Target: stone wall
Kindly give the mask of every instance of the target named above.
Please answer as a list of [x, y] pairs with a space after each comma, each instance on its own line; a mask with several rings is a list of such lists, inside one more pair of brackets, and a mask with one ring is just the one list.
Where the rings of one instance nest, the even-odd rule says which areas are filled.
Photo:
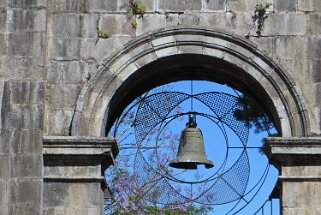
[[[47, 21], [48, 48], [47, 57], [46, 96], [45, 133], [49, 135], [68, 135], [70, 123], [72, 119], [75, 103], [88, 74], [94, 75], [101, 64], [102, 59], [110, 56], [113, 51], [120, 49], [130, 40], [149, 31], [171, 26], [183, 25], [188, 26], [203, 26], [210, 29], [219, 29], [245, 37], [249, 32], [252, 36], [249, 40], [260, 45], [271, 57], [288, 71], [294, 80], [298, 90], [306, 103], [311, 121], [310, 134], [320, 134], [320, 100], [319, 95], [321, 78], [319, 77], [321, 41], [320, 37], [321, 27], [321, 3], [317, 0], [266, 0], [262, 1], [236, 0], [223, 1], [219, 0], [199, 0], [195, 1], [175, 0], [146, 0], [142, 1], [147, 7], [147, 13], [141, 18], [137, 18], [137, 29], [133, 28], [126, 16], [126, 9], [122, 7], [126, 1], [122, 0], [103, 0], [83, 1], [48, 1]], [[252, 18], [257, 3], [272, 3], [268, 13], [263, 33], [261, 38], [256, 37], [256, 30], [253, 26]], [[112, 36], [108, 39], [98, 38], [97, 30], [106, 32]]]
[[[269, 56], [289, 73], [296, 89], [306, 106], [310, 124], [309, 135], [317, 136], [321, 134], [321, 92], [321, 0], [172, 0], [141, 0], [147, 7], [147, 13], [142, 17], [137, 19], [137, 29], [133, 28], [126, 16], [126, 10], [122, 7], [127, 0], [0, 0], [0, 127], [1, 131], [0, 142], [0, 210], [6, 214], [38, 214], [42, 214], [43, 196], [43, 178], [42, 135], [70, 135], [70, 128], [78, 96], [87, 80], [91, 76], [102, 66], [102, 60], [108, 58], [114, 51], [122, 48], [128, 41], [147, 32], [170, 26], [184, 25], [189, 26], [203, 26], [209, 29], [218, 29], [244, 37], [250, 33], [250, 41], [260, 45]], [[272, 3], [268, 13], [263, 33], [261, 38], [256, 37], [256, 30], [253, 26], [252, 17], [257, 3]], [[106, 39], [97, 37], [98, 31], [108, 32], [112, 37]]]
[[45, 80], [46, 74], [45, 69], [46, 47], [46, 1], [8, 1], [0, 0], [0, 104], [1, 102], [0, 132], [0, 210], [2, 214], [41, 214], [42, 208], [43, 189], [42, 168], [43, 164], [42, 147], [43, 128], [44, 122], [45, 88]]

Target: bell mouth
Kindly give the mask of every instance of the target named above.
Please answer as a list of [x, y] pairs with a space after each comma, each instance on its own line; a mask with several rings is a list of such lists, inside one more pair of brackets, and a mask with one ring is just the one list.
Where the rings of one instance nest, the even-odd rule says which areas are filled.
[[187, 161], [185, 162], [179, 161], [176, 159], [174, 160], [172, 160], [169, 165], [171, 167], [179, 169], [197, 169], [197, 166], [200, 165], [204, 165], [206, 169], [213, 168], [214, 166], [213, 162], [209, 160], [208, 160], [205, 162], [191, 162]]

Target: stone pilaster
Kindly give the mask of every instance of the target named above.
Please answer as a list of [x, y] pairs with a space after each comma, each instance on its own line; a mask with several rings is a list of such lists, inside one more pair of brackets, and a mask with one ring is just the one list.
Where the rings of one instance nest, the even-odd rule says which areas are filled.
[[281, 198], [282, 206], [281, 210], [283, 215], [296, 214], [304, 215], [321, 214], [321, 137], [297, 138], [276, 138], [274, 137], [267, 140], [268, 151], [271, 163], [275, 165], [280, 171], [279, 181], [281, 189]]
[[43, 148], [44, 166], [44, 215], [55, 214], [81, 214], [92, 215], [103, 214], [104, 191], [107, 187], [104, 177], [104, 172], [109, 166], [114, 164], [114, 158], [118, 153], [118, 149], [116, 141], [108, 138], [80, 137], [66, 137], [48, 136], [44, 138]]

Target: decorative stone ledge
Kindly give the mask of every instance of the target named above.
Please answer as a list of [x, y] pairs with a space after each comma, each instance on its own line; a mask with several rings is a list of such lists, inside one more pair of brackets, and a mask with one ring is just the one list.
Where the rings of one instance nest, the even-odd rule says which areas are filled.
[[[108, 138], [87, 137], [73, 136], [45, 136], [43, 139], [43, 155], [44, 165], [43, 169], [44, 189], [44, 198], [43, 202], [44, 214], [104, 214], [104, 198], [110, 196], [108, 187], [104, 178], [104, 172], [109, 166], [115, 164], [115, 158], [119, 152], [116, 140]], [[72, 212], [77, 208], [77, 213]]]
[[320, 159], [321, 157], [321, 137], [293, 137], [289, 138], [277, 137], [269, 137], [266, 142], [269, 152], [268, 152], [271, 156], [279, 159], [286, 158], [285, 156], [295, 156], [296, 158], [300, 158], [304, 157], [309, 156], [310, 159], [315, 158]]
[[63, 136], [45, 136], [43, 139], [44, 174], [44, 180], [56, 181], [66, 181], [70, 180], [77, 181], [104, 181], [104, 171], [111, 165], [115, 164], [114, 158], [116, 157], [119, 151], [118, 150], [117, 142], [110, 138], [85, 137]]
[[278, 168], [281, 174], [279, 178], [282, 181], [286, 180], [289, 181], [321, 181], [321, 137], [293, 137], [289, 138], [275, 137], [269, 137], [266, 142], [267, 149], [267, 153], [270, 159], [270, 162]]

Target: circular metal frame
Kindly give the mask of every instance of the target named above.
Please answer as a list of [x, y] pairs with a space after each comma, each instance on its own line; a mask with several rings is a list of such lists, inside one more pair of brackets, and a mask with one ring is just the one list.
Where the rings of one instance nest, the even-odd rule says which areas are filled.
[[[140, 177], [136, 177], [136, 189], [142, 186], [146, 186], [146, 182], [150, 180], [149, 176], [141, 173], [144, 171], [150, 172], [154, 177], [154, 183], [150, 183], [149, 187], [146, 187], [147, 192], [151, 192], [162, 187], [170, 191], [170, 195], [166, 193], [158, 198], [157, 204], [166, 206], [191, 202], [206, 205], [222, 205], [234, 202], [235, 203], [226, 214], [235, 213], [241, 211], [256, 197], [267, 178], [270, 168], [268, 163], [255, 184], [249, 185], [250, 173], [250, 165], [248, 150], [252, 148], [247, 146], [249, 135], [249, 129], [244, 122], [237, 120], [234, 115], [234, 111], [242, 108], [238, 101], [238, 97], [233, 95], [221, 92], [209, 92], [196, 94], [194, 95], [181, 92], [158, 92], [150, 95], [146, 94], [140, 97], [130, 105], [122, 116], [118, 118], [114, 126], [114, 136], [117, 137], [121, 125], [131, 111], [136, 111], [132, 127], [134, 131], [134, 138], [137, 151], [134, 156], [134, 170]], [[159, 143], [160, 137], [168, 125], [180, 117], [192, 114], [205, 118], [216, 125], [222, 133], [226, 142], [226, 152], [224, 160], [219, 168], [211, 175], [203, 180], [196, 181], [179, 179], [163, 168], [155, 168], [144, 155], [146, 147], [147, 148], [156, 150], [156, 159], [160, 157], [158, 149], [162, 147]], [[181, 104], [190, 99], [195, 99], [210, 109], [212, 114], [205, 113], [194, 111], [173, 114], [173, 110]], [[177, 183], [192, 187], [201, 184], [210, 184], [204, 191], [195, 196], [185, 196], [174, 187]], [[230, 147], [229, 138], [226, 130], [227, 128], [234, 132], [239, 139], [243, 146], [241, 147]], [[157, 132], [154, 145], [147, 145], [143, 142], [157, 126]], [[232, 165], [227, 166], [230, 155], [229, 150], [239, 150], [239, 156]], [[213, 199], [208, 197], [207, 193], [212, 193]], [[240, 206], [241, 201], [245, 202], [244, 206]], [[151, 201], [147, 197], [146, 202]]]

